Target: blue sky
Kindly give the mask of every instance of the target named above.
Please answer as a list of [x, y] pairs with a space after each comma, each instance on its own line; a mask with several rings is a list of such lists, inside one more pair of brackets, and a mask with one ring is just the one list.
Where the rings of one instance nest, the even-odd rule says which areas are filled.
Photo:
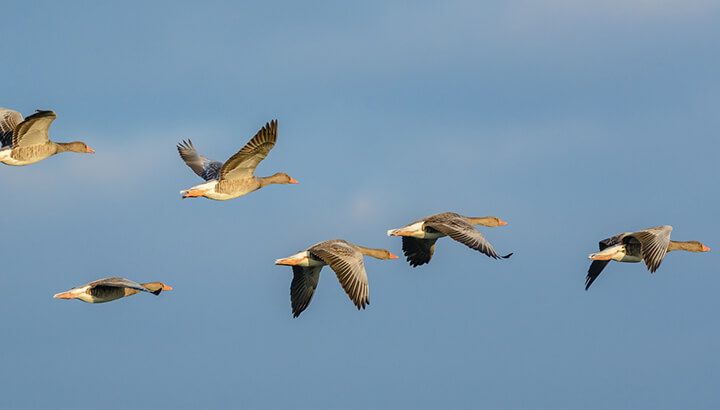
[[[673, 239], [697, 239], [717, 249], [720, 64], [720, 5], [709, 1], [552, 2], [279, 2], [5, 2], [0, 36], [4, 42], [0, 104], [28, 114], [38, 107], [59, 113], [50, 133], [59, 141], [82, 139], [98, 152], [93, 156], [62, 155], [27, 168], [1, 167], [3, 245], [0, 262], [0, 319], [3, 324], [0, 374], [1, 408], [93, 407], [101, 403], [108, 408], [467, 408], [719, 408], [718, 254], [671, 254], [655, 275], [634, 264], [612, 264], [587, 293], [583, 289], [588, 254], [596, 250], [597, 241], [618, 232], [663, 224], [674, 225]], [[289, 299], [290, 270], [272, 262], [324, 239], [339, 238], [400, 253], [400, 240], [386, 237], [385, 230], [446, 209], [470, 215], [498, 215], [511, 224], [483, 231], [499, 252], [516, 252], [509, 261], [493, 261], [445, 238], [431, 264], [414, 270], [402, 261], [367, 261], [372, 305], [357, 313], [329, 269], [324, 270], [313, 302], [299, 319], [291, 319]], [[199, 182], [179, 159], [173, 145], [187, 137], [207, 156], [224, 161], [270, 118], [280, 119], [279, 143], [257, 171], [261, 176], [283, 170], [302, 182], [296, 186], [274, 186], [229, 203], [179, 199], [179, 191]], [[100, 306], [51, 299], [54, 293], [108, 275], [171, 283], [175, 290], [157, 298], [143, 295]]]

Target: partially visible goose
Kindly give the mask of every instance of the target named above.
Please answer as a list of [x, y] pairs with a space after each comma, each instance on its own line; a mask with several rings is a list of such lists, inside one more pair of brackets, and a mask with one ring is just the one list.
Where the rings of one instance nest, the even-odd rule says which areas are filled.
[[587, 274], [585, 284], [586, 291], [597, 278], [608, 263], [612, 260], [620, 262], [636, 263], [644, 261], [648, 270], [653, 273], [659, 268], [667, 252], [681, 250], [692, 252], [707, 252], [711, 249], [698, 241], [670, 241], [672, 226], [666, 225], [646, 229], [634, 232], [625, 232], [603, 240], [599, 242], [600, 251], [589, 255], [589, 259], [593, 260]]
[[56, 118], [56, 114], [52, 111], [38, 111], [34, 114], [24, 119], [19, 112], [0, 107], [0, 161], [6, 165], [21, 166], [32, 164], [41, 161], [61, 152], [94, 153], [84, 142], [77, 141], [68, 143], [54, 142], [49, 139], [48, 130], [51, 124]]
[[91, 303], [103, 303], [115, 300], [141, 292], [146, 292], [158, 295], [163, 291], [168, 291], [174, 288], [161, 282], [138, 283], [128, 279], [117, 277], [111, 277], [98, 280], [54, 295], [53, 297], [57, 299], [78, 299], [84, 302]]
[[502, 258], [507, 260], [513, 253], [502, 256], [498, 255], [493, 247], [473, 225], [481, 225], [490, 227], [504, 226], [508, 223], [494, 216], [478, 217], [467, 217], [451, 212], [445, 212], [421, 219], [401, 228], [388, 230], [387, 235], [392, 236], [401, 236], [403, 252], [412, 267], [416, 267], [430, 262], [434, 252], [436, 240], [445, 236], [449, 236], [453, 239], [494, 259]]
[[208, 182], [193, 187], [187, 190], [181, 191], [183, 198], [202, 197], [221, 201], [233, 199], [242, 196], [271, 184], [298, 184], [297, 180], [284, 173], [279, 173], [266, 177], [258, 177], [254, 175], [255, 169], [268, 154], [274, 146], [277, 138], [277, 119], [268, 123], [239, 151], [224, 163], [213, 161], [199, 155], [191, 141], [182, 141], [177, 147], [180, 156], [191, 169], [199, 176]]
[[363, 255], [371, 256], [378, 259], [397, 259], [398, 257], [387, 250], [368, 248], [350, 243], [343, 240], [329, 240], [314, 245], [306, 250], [285, 258], [276, 260], [274, 264], [292, 266], [293, 272], [293, 278], [290, 291], [293, 317], [298, 317], [309, 305], [319, 280], [319, 274], [323, 266], [328, 265], [336, 274], [341, 285], [358, 310], [363, 309], [369, 304], [369, 295], [368, 280], [364, 265]]

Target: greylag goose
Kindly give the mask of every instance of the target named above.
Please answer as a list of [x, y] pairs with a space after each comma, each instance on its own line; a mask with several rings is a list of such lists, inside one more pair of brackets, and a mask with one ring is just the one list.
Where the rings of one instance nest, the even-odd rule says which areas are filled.
[[77, 141], [68, 143], [54, 142], [49, 139], [48, 130], [51, 124], [57, 117], [53, 111], [39, 111], [24, 119], [19, 112], [0, 107], [0, 162], [13, 166], [22, 166], [31, 164], [41, 161], [61, 152], [94, 153], [84, 142]]
[[258, 177], [254, 175], [255, 169], [268, 154], [275, 145], [277, 136], [277, 119], [268, 123], [240, 150], [223, 164], [218, 161], [213, 161], [199, 155], [191, 141], [182, 141], [177, 147], [179, 154], [186, 164], [199, 176], [207, 182], [180, 192], [184, 198], [201, 197], [221, 201], [233, 199], [247, 194], [270, 184], [298, 184], [297, 180], [284, 173], [279, 173], [266, 177]]
[[413, 268], [430, 262], [435, 249], [435, 243], [440, 237], [449, 236], [454, 240], [495, 259], [501, 258], [506, 259], [510, 257], [512, 253], [502, 256], [498, 255], [494, 248], [473, 225], [480, 225], [491, 227], [504, 226], [508, 223], [499, 218], [491, 216], [483, 217], [467, 217], [451, 212], [445, 212], [421, 219], [401, 228], [388, 230], [387, 235], [402, 237], [402, 248], [407, 260]]
[[343, 240], [329, 240], [314, 245], [306, 250], [285, 258], [276, 260], [274, 264], [292, 266], [293, 274], [290, 291], [293, 317], [298, 317], [309, 305], [319, 280], [319, 274], [323, 266], [328, 265], [336, 274], [341, 285], [355, 306], [359, 309], [364, 309], [369, 303], [369, 295], [368, 280], [364, 264], [363, 255], [371, 256], [378, 259], [397, 259], [398, 257], [387, 250], [368, 248], [350, 243]]
[[146, 292], [158, 295], [163, 291], [168, 291], [174, 288], [161, 282], [152, 282], [140, 284], [128, 279], [117, 277], [111, 277], [98, 280], [54, 295], [55, 299], [78, 299], [84, 302], [91, 303], [103, 303], [115, 300], [141, 292]]
[[588, 271], [585, 282], [585, 290], [589, 289], [592, 284], [611, 260], [620, 262], [635, 263], [644, 261], [648, 270], [653, 273], [659, 268], [667, 252], [681, 250], [692, 252], [707, 252], [711, 249], [698, 241], [670, 241], [672, 226], [666, 225], [646, 229], [635, 232], [625, 232], [603, 240], [598, 243], [600, 251], [589, 255], [589, 259], [593, 260]]

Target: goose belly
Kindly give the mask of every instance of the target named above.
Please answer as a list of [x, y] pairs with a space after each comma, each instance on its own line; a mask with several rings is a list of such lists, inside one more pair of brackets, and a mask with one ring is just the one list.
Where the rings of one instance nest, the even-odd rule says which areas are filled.
[[637, 263], [643, 261], [642, 257], [634, 256], [636, 255], [625, 254], [620, 260], [619, 258], [619, 262], [632, 263]]
[[12, 158], [11, 153], [12, 155], [12, 149], [4, 149], [0, 151], [0, 162], [1, 162], [7, 165], [14, 166], [22, 166], [30, 164], [34, 162], [27, 161], [23, 161]]

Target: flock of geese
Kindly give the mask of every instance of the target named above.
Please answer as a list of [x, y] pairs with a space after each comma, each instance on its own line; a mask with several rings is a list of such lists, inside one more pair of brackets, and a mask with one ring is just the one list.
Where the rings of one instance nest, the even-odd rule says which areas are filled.
[[[214, 161], [200, 155], [190, 140], [182, 141], [177, 147], [180, 157], [204, 182], [181, 192], [183, 198], [203, 197], [214, 200], [223, 201], [240, 197], [272, 184], [298, 184], [297, 180], [282, 172], [266, 177], [255, 176], [255, 169], [273, 148], [277, 140], [278, 126], [277, 120], [272, 120], [259, 130], [255, 136], [225, 162]], [[385, 260], [399, 258], [388, 250], [364, 247], [344, 240], [337, 239], [317, 243], [298, 253], [276, 260], [274, 264], [291, 266], [293, 274], [290, 291], [293, 317], [297, 317], [309, 306], [318, 283], [322, 267], [328, 265], [335, 272], [342, 287], [357, 309], [364, 309], [369, 303], [368, 277], [364, 265], [364, 255]], [[493, 259], [508, 259], [512, 254], [500, 255], [475, 226], [496, 227], [508, 225], [502, 219], [493, 216], [469, 217], [450, 212], [445, 212], [420, 219], [400, 228], [387, 230], [388, 236], [402, 237], [402, 250], [410, 266], [415, 267], [429, 263], [435, 250], [436, 240], [446, 236]], [[14, 167], [34, 164], [62, 152], [95, 153], [85, 142], [54, 142], [49, 139], [49, 127], [56, 118], [54, 111], [38, 111], [26, 118], [16, 111], [0, 107], [0, 162]], [[698, 241], [670, 241], [672, 227], [667, 225], [630, 232], [624, 232], [599, 242], [599, 251], [588, 256], [592, 261], [585, 282], [585, 290], [589, 288], [610, 261], [637, 263], [643, 261], [650, 272], [655, 272], [669, 251], [708, 252], [710, 248]], [[143, 292], [158, 295], [162, 292], [172, 290], [171, 286], [161, 282], [138, 283], [125, 278], [113, 277], [98, 280], [54, 295], [57, 299], [76, 299], [90, 303], [104, 303]]]

